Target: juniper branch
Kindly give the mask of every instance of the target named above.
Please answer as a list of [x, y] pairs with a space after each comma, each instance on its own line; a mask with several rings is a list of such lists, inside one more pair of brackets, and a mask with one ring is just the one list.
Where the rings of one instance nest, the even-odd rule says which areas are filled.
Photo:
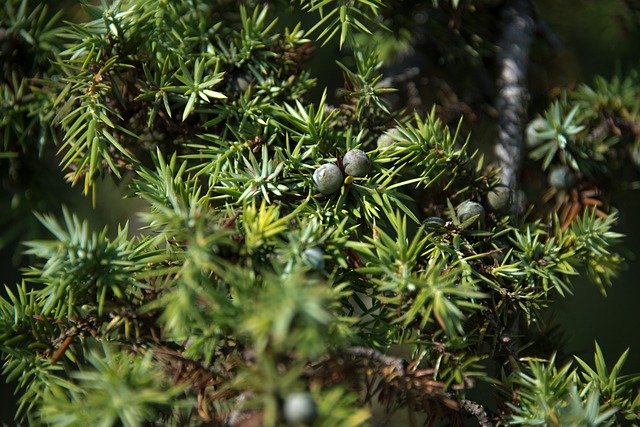
[[[373, 360], [386, 366], [391, 367], [402, 377], [407, 376], [407, 367], [410, 365], [402, 358], [385, 355], [375, 349], [362, 347], [351, 347], [348, 351], [351, 355], [368, 359]], [[481, 427], [494, 427], [483, 405], [468, 399], [460, 399], [460, 408], [470, 415], [476, 418]], [[457, 400], [452, 393], [443, 392], [443, 396], [449, 399]]]
[[476, 402], [466, 399], [462, 399], [461, 402], [462, 409], [463, 409], [468, 413], [476, 418], [478, 422], [481, 427], [493, 427], [493, 424], [490, 419], [484, 407]]
[[361, 357], [376, 361], [384, 365], [395, 368], [397, 372], [403, 376], [407, 374], [405, 369], [407, 364], [405, 360], [401, 358], [390, 356], [385, 355], [375, 349], [363, 347], [352, 347], [347, 351], [352, 355], [357, 357]]

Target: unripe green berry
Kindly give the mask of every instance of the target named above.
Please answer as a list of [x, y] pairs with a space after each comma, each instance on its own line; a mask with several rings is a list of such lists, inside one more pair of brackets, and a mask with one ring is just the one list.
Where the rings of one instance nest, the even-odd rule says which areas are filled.
[[315, 402], [311, 396], [307, 393], [297, 392], [287, 396], [284, 402], [283, 413], [285, 421], [291, 425], [311, 425], [317, 416], [317, 407]]
[[459, 221], [463, 223], [475, 216], [477, 216], [476, 223], [484, 221], [485, 211], [481, 204], [473, 201], [468, 200], [461, 203], [456, 209]]
[[316, 270], [323, 270], [325, 265], [324, 254], [321, 248], [315, 247], [311, 247], [313, 248], [308, 248], [303, 252], [303, 256], [304, 262], [312, 268]]
[[323, 194], [327, 195], [332, 194], [339, 190], [343, 183], [343, 175], [339, 168], [334, 164], [323, 164], [314, 171], [312, 180], [317, 190]]
[[400, 133], [395, 127], [389, 129], [384, 133], [377, 138], [377, 145], [378, 149], [382, 149], [393, 145], [396, 140], [393, 138], [400, 135]]
[[577, 178], [574, 172], [567, 166], [558, 166], [552, 169], [549, 174], [548, 181], [550, 185], [556, 188], [561, 190], [565, 190], [570, 188], [574, 186], [577, 182]]
[[348, 151], [343, 158], [343, 166], [346, 174], [351, 176], [358, 177], [364, 177], [369, 171], [371, 167], [371, 161], [367, 155], [364, 151], [357, 149]]
[[498, 185], [489, 191], [487, 195], [487, 206], [493, 210], [499, 212], [503, 212], [508, 210], [511, 208], [513, 201], [513, 194], [510, 188], [504, 185]]

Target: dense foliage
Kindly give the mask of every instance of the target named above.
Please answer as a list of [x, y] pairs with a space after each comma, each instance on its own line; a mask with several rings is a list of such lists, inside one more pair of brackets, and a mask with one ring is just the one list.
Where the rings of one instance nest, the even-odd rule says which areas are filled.
[[[525, 130], [530, 167], [524, 190], [536, 208], [497, 177], [498, 165], [484, 162], [464, 121], [450, 108], [396, 106], [393, 68], [382, 68], [408, 52], [430, 46], [442, 62], [476, 66], [495, 53], [494, 25], [504, 4], [499, 1], [410, 2], [303, 0], [296, 2], [123, 0], [83, 6], [87, 19], [68, 22], [36, 2], [8, 0], [0, 14], [2, 52], [0, 134], [9, 171], [2, 178], [16, 185], [11, 220], [23, 225], [34, 207], [49, 236], [25, 242], [32, 261], [20, 285], [6, 285], [6, 298], [0, 300], [0, 347], [5, 377], [18, 382], [18, 421], [30, 425], [74, 426], [307, 425], [322, 426], [401, 425], [408, 410], [410, 423], [469, 420], [479, 425], [640, 425], [639, 377], [620, 374], [627, 352], [609, 369], [597, 344], [593, 361], [556, 359], [559, 348], [544, 316], [553, 299], [572, 293], [574, 277], [584, 275], [604, 293], [626, 262], [617, 252], [616, 211], [607, 205], [605, 183], [616, 171], [640, 162], [640, 80], [635, 72], [561, 93]], [[130, 195], [147, 202], [142, 229], [95, 230], [68, 209], [56, 216], [57, 194], [41, 194], [28, 166], [54, 153], [68, 181], [93, 197], [105, 177], [129, 183]], [[331, 105], [326, 90], [317, 96], [314, 71], [305, 64], [322, 45], [335, 47], [343, 77], [340, 105]], [[414, 30], [425, 13], [434, 34]], [[495, 393], [469, 397], [481, 382]], [[415, 12], [399, 13], [398, 4], [409, 3]]]

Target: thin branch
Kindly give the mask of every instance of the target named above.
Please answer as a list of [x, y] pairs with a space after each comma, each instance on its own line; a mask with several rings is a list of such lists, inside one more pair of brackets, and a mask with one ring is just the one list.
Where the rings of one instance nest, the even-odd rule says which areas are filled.
[[463, 409], [468, 413], [476, 418], [478, 422], [481, 427], [492, 427], [494, 426], [489, 417], [484, 407], [481, 405], [471, 400], [466, 399], [462, 399], [460, 403]]
[[498, 164], [501, 169], [499, 177], [502, 184], [509, 186], [514, 191], [514, 206], [518, 206], [517, 198], [518, 182], [523, 154], [523, 131], [527, 114], [528, 93], [526, 86], [530, 47], [535, 27], [532, 7], [529, 0], [509, 0], [503, 10], [504, 29], [498, 44], [500, 51], [497, 58], [500, 72], [498, 80], [498, 96], [496, 102], [498, 117], [498, 136], [494, 150]]
[[[402, 358], [385, 355], [374, 349], [362, 347], [353, 347], [348, 349], [348, 353], [354, 356], [373, 360], [386, 366], [393, 368], [403, 377], [408, 375], [407, 369], [410, 365]], [[493, 427], [493, 424], [484, 407], [478, 403], [468, 399], [462, 399], [460, 402], [460, 408], [477, 419], [478, 423], [481, 427]], [[444, 396], [451, 399], [456, 400], [455, 395], [444, 391]]]
[[372, 360], [374, 360], [387, 366], [395, 368], [402, 376], [406, 375], [406, 369], [407, 364], [405, 360], [401, 358], [390, 356], [385, 355], [375, 349], [363, 347], [351, 347], [347, 352], [354, 356], [366, 358]]

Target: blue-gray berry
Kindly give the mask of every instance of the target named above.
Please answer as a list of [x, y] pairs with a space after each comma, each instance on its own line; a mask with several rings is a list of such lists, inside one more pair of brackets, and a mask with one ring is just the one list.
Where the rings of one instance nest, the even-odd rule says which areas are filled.
[[311, 247], [304, 250], [303, 254], [303, 258], [304, 262], [312, 268], [316, 270], [320, 270], [324, 269], [325, 263], [324, 256], [324, 252], [318, 247]]
[[456, 209], [459, 220], [461, 224], [474, 217], [477, 217], [475, 223], [484, 221], [485, 211], [481, 204], [473, 201], [468, 200], [461, 203]]
[[311, 425], [317, 416], [317, 407], [315, 402], [311, 396], [308, 393], [298, 392], [290, 394], [285, 398], [283, 410], [284, 420], [291, 425]]
[[314, 171], [312, 179], [315, 187], [320, 192], [327, 195], [332, 194], [339, 190], [343, 183], [343, 175], [339, 168], [334, 164], [323, 164]]
[[343, 158], [343, 165], [345, 173], [348, 175], [356, 177], [364, 177], [369, 171], [371, 167], [371, 161], [367, 155], [364, 151], [357, 149], [348, 151]]
[[510, 188], [504, 185], [498, 185], [489, 191], [487, 195], [487, 203], [488, 207], [495, 211], [500, 212], [508, 211], [511, 207], [513, 202], [513, 193]]

